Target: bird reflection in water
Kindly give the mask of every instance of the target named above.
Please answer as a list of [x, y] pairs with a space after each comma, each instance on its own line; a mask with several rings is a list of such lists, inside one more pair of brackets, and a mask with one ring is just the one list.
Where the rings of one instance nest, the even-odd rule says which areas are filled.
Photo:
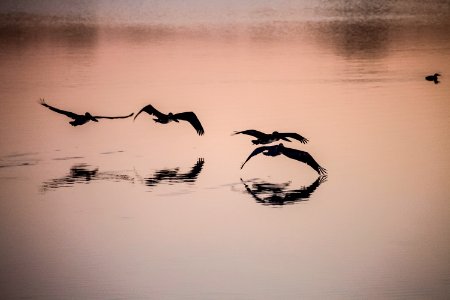
[[115, 172], [100, 172], [98, 168], [89, 168], [89, 165], [85, 164], [76, 164], [70, 168], [69, 174], [63, 177], [54, 179], [47, 181], [43, 182], [41, 187], [41, 191], [43, 192], [64, 187], [70, 187], [77, 183], [83, 183], [87, 184], [94, 180], [113, 181], [113, 182], [124, 181], [134, 183], [134, 177], [124, 174], [119, 174]]
[[202, 170], [205, 162], [203, 158], [199, 158], [195, 164], [188, 173], [179, 173], [179, 168], [157, 170], [152, 177], [146, 178], [144, 180], [145, 184], [152, 187], [165, 182], [169, 184], [180, 183], [194, 183], [197, 179], [198, 176]]
[[247, 192], [260, 204], [278, 206], [309, 200], [312, 194], [321, 184], [327, 180], [327, 175], [321, 175], [310, 185], [296, 189], [289, 189], [290, 182], [279, 184], [275, 184], [262, 181], [258, 181], [258, 179], [254, 179], [245, 181], [241, 178], [241, 181], [244, 185]]

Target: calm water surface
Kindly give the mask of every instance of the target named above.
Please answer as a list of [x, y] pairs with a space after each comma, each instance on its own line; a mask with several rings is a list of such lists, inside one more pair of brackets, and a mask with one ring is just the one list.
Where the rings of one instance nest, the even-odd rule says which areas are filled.
[[[374, 8], [373, 18], [352, 17], [346, 10], [336, 18], [310, 22], [281, 22], [185, 27], [77, 25], [25, 30], [2, 29], [0, 48], [0, 200], [0, 297], [6, 299], [390, 299], [446, 299], [450, 293], [450, 213], [448, 180], [450, 173], [450, 26], [442, 20], [424, 22], [415, 14], [413, 22], [382, 17], [390, 14]], [[328, 177], [318, 177], [310, 167], [282, 157], [255, 156], [241, 171], [239, 167], [254, 148], [248, 136], [230, 134], [245, 129], [296, 131], [311, 140], [306, 146], [295, 141], [284, 145], [310, 152], [328, 171]], [[186, 123], [158, 125], [144, 114], [135, 120], [104, 120], [74, 128], [68, 124], [68, 119], [37, 104], [43, 96], [49, 104], [78, 113], [90, 112], [101, 115], [121, 115], [136, 112], [149, 102], [164, 112], [196, 111], [207, 133], [201, 137]], [[441, 84], [424, 81], [424, 75], [442, 72]]]

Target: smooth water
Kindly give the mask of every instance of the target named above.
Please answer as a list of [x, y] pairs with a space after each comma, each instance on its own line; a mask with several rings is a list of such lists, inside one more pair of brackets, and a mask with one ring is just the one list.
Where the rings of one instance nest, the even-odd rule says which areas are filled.
[[[436, 15], [414, 13], [418, 2], [412, 1], [406, 17], [391, 7], [364, 7], [362, 16], [344, 5], [321, 15], [310, 9], [305, 21], [258, 22], [181, 26], [69, 24], [37, 27], [2, 27], [0, 34], [0, 206], [0, 295], [2, 299], [403, 299], [446, 299], [450, 293], [450, 193], [447, 185], [450, 173], [450, 32], [447, 2], [434, 4]], [[297, 132], [311, 140], [306, 144], [284, 142], [285, 146], [308, 151], [328, 172], [328, 177], [320, 177], [308, 166], [284, 157], [255, 156], [240, 170], [241, 164], [254, 149], [249, 136], [231, 134], [244, 129]], [[69, 119], [37, 104], [40, 97], [56, 107], [82, 114], [86, 111], [99, 115], [121, 115], [137, 112], [149, 102], [164, 113], [194, 111], [206, 130], [202, 137], [187, 123], [156, 124], [144, 113], [134, 120], [102, 120], [77, 127], [69, 126]], [[440, 84], [426, 81], [423, 76], [441, 72]], [[277, 16], [278, 7], [259, 11], [264, 16]]]

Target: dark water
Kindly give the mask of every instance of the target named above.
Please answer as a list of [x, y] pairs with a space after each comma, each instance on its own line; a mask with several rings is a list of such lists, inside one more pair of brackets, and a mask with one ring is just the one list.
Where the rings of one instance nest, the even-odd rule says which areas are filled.
[[[108, 11], [104, 2], [71, 7], [43, 1], [41, 5], [14, 6], [27, 13], [3, 15], [0, 33], [0, 139], [0, 297], [7, 299], [300, 299], [446, 299], [450, 292], [450, 212], [448, 183], [450, 152], [449, 126], [450, 64], [449, 3], [441, 1], [427, 5], [414, 1], [381, 2], [352, 1], [302, 2], [294, 5], [282, 1], [234, 4], [193, 2], [189, 8], [175, 1], [150, 11], [146, 1], [134, 6], [127, 2], [113, 1]], [[307, 144], [284, 142], [285, 146], [309, 152], [329, 173], [320, 177], [308, 166], [284, 157], [254, 156], [241, 171], [240, 166], [255, 147], [248, 136], [230, 134], [244, 129], [297, 132], [311, 140]], [[136, 119], [102, 120], [74, 128], [67, 123], [71, 120], [37, 104], [42, 96], [51, 105], [81, 114], [87, 111], [97, 115], [123, 115], [138, 111], [149, 102], [163, 112], [195, 111], [206, 131], [202, 137], [187, 123], [155, 124], [147, 114]], [[442, 73], [438, 84], [424, 80], [425, 75]], [[47, 15], [70, 14], [62, 19], [43, 16]], [[11, 11], [12, 2], [6, 1], [2, 8]], [[103, 23], [114, 12], [115, 22]], [[77, 18], [81, 10], [86, 18]]]

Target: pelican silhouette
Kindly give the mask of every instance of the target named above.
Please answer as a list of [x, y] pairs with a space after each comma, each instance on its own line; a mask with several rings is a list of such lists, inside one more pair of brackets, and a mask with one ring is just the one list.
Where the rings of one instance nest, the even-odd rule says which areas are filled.
[[283, 140], [288, 142], [292, 142], [288, 138], [296, 139], [297, 140], [304, 144], [308, 142], [308, 139], [304, 138], [304, 137], [297, 133], [282, 133], [275, 131], [271, 134], [267, 134], [257, 130], [245, 130], [243, 131], [237, 131], [233, 133], [233, 135], [240, 134], [244, 134], [248, 135], [253, 136], [257, 139], [256, 140], [252, 140], [252, 143], [256, 145], [261, 144], [268, 144], [279, 140]]
[[44, 99], [40, 98], [40, 104], [45, 107], [49, 108], [51, 110], [56, 112], [67, 116], [68, 117], [73, 119], [73, 121], [68, 122], [73, 126], [77, 126], [82, 125], [90, 121], [98, 122], [98, 119], [121, 119], [131, 117], [134, 113], [129, 114], [131, 115], [123, 116], [117, 116], [113, 117], [105, 116], [94, 116], [87, 112], [83, 115], [76, 114], [72, 112], [62, 110], [47, 104]]
[[309, 153], [304, 151], [299, 150], [286, 147], [281, 143], [280, 144], [271, 146], [262, 146], [257, 148], [253, 151], [242, 165], [241, 170], [247, 162], [254, 156], [262, 153], [267, 156], [277, 156], [282, 154], [292, 159], [297, 160], [306, 164], [313, 168], [319, 175], [323, 175], [327, 173], [327, 170], [319, 165]]
[[432, 81], [436, 84], [438, 84], [439, 83], [438, 76], [442, 76], [438, 73], [433, 74], [435, 75], [429, 75], [424, 78], [428, 81]]
[[199, 135], [204, 135], [204, 130], [199, 120], [194, 112], [186, 112], [178, 113], [174, 114], [170, 112], [167, 114], [162, 113], [149, 104], [143, 108], [138, 112], [134, 118], [134, 121], [141, 112], [145, 112], [156, 117], [156, 119], [152, 119], [157, 123], [166, 124], [172, 121], [178, 122], [181, 120], [187, 121], [192, 125]]

